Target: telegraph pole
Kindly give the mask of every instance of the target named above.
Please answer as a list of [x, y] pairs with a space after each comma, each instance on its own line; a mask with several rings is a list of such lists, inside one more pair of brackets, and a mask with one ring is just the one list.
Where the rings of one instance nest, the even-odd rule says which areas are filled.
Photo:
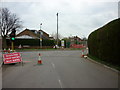
[[57, 16], [57, 47], [58, 45], [58, 13], [56, 14]]

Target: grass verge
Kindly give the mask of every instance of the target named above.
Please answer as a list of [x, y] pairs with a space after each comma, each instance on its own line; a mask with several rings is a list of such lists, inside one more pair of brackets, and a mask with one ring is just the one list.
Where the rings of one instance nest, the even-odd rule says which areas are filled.
[[50, 48], [46, 49], [14, 49], [19, 52], [20, 51], [37, 51], [42, 50], [40, 51], [47, 50], [82, 50], [84, 48], [68, 48], [60, 49], [62, 48], [59, 49]]
[[93, 60], [105, 65], [115, 69], [119, 71], [120, 71], [120, 66], [119, 65], [115, 65], [109, 62], [107, 62], [100, 60], [100, 59], [90, 55], [87, 56]]
[[17, 51], [32, 51], [43, 50], [55, 50], [53, 49], [14, 49]]

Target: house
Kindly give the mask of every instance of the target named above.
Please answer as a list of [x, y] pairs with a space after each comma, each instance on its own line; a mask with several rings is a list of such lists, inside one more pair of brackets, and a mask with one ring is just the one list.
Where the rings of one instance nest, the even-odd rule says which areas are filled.
[[48, 34], [42, 30], [32, 30], [26, 29], [15, 36], [17, 37], [15, 38], [28, 39], [40, 39], [38, 38], [46, 39], [50, 39], [49, 34]]
[[37, 39], [38, 37], [38, 35], [34, 32], [28, 29], [25, 29], [25, 30], [16, 35], [16, 39], [17, 38], [30, 39]]
[[83, 40], [77, 36], [72, 36], [74, 37], [69, 37], [71, 44], [78, 44]]
[[40, 30], [38, 31], [39, 37], [41, 34], [42, 38], [43, 39], [50, 39], [49, 34], [48, 34], [42, 30]]

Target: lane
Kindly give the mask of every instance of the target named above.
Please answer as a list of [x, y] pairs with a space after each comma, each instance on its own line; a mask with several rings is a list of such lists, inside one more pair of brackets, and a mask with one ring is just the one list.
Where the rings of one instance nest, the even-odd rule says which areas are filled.
[[112, 72], [105, 68], [100, 66], [94, 67], [97, 65], [86, 63], [86, 61], [78, 61], [78, 60], [74, 58], [74, 61], [70, 60], [72, 61], [68, 60], [70, 61], [68, 62], [65, 57], [65, 60], [64, 61], [60, 60], [56, 61], [54, 59], [53, 63], [54, 61], [56, 68], [56, 70], [61, 79], [61, 81], [65, 87], [65, 88], [68, 87], [73, 88], [71, 87], [78, 88], [111, 88], [118, 87], [118, 77], [116, 73]]
[[[97, 64], [91, 62], [85, 59], [81, 58], [80, 57], [79, 51], [75, 52], [74, 51], [72, 52], [56, 52], [58, 57], [53, 57], [51, 60], [52, 64], [53, 62], [56, 67], [56, 70], [58, 74], [60, 77], [62, 84], [63, 82], [64, 88], [70, 87], [71, 88], [75, 87], [73, 88], [114, 88], [118, 87], [118, 73], [116, 73], [110, 70], [109, 69]], [[58, 56], [61, 55], [61, 57]], [[62, 60], [61, 58], [62, 56]], [[65, 54], [66, 53], [68, 54]]]
[[23, 60], [28, 61], [28, 60], [33, 62], [28, 62], [23, 64], [23, 66], [18, 64], [16, 65], [7, 66], [3, 67], [3, 87], [6, 88], [46, 88], [44, 87], [49, 88], [60, 88], [60, 87], [57, 76], [52, 67], [48, 62], [44, 61], [43, 60], [43, 65], [37, 65], [37, 59], [38, 59], [37, 55], [34, 55], [38, 53], [35, 52], [35, 54], [32, 53], [30, 54], [25, 53], [25, 56], [23, 52], [24, 57], [23, 55]]
[[37, 65], [38, 55], [39, 52], [28, 52], [30, 53], [23, 52], [22, 55], [24, 63], [23, 66], [18, 64], [14, 65], [7, 65], [3, 66], [3, 87], [6, 88], [117, 88], [118, 86], [118, 73], [116, 73], [100, 65], [94, 63], [88, 60], [81, 58], [80, 55], [81, 51], [74, 50], [70, 51], [40, 51], [42, 58], [43, 65]]

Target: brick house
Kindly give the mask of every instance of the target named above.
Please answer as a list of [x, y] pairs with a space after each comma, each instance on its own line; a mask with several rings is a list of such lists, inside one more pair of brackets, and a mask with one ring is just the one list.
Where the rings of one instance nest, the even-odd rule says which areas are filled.
[[44, 39], [50, 39], [49, 34], [48, 34], [42, 30], [38, 30], [37, 32], [37, 30], [33, 30], [25, 29], [25, 30], [16, 35], [16, 38], [31, 39], [39, 39], [40, 38], [40, 34], [41, 34], [41, 38]]
[[78, 44], [83, 40], [77, 36], [72, 36], [74, 37], [69, 37], [71, 44]]

